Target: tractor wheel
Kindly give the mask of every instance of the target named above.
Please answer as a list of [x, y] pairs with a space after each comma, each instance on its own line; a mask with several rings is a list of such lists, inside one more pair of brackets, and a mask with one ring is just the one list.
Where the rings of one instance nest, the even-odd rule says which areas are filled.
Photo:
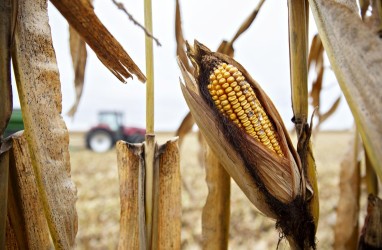
[[145, 141], [145, 136], [141, 134], [134, 134], [128, 137], [128, 142], [133, 143], [143, 143], [141, 142]]
[[87, 136], [87, 140], [86, 140], [88, 148], [95, 152], [102, 153], [100, 152], [105, 152], [112, 148], [113, 146], [114, 141], [113, 137], [110, 132], [109, 132], [105, 130], [94, 130], [89, 132]]

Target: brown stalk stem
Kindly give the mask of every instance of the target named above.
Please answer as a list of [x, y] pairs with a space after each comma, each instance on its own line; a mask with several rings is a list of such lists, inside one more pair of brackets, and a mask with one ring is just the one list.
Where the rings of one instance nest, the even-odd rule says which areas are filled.
[[146, 136], [145, 147], [145, 191], [144, 195], [145, 197], [145, 213], [146, 235], [146, 241], [147, 249], [152, 249], [153, 232], [157, 231], [153, 228], [154, 198], [155, 198], [154, 194], [155, 190], [154, 185], [154, 180], [155, 152], [156, 148], [155, 135], [151, 135], [147, 134]]
[[[146, 133], [145, 156], [145, 201], [146, 239], [147, 249], [152, 249], [152, 245], [153, 219], [154, 193], [154, 179], [155, 147], [156, 147], [154, 131], [154, 70], [153, 47], [152, 39], [146, 36], [145, 38], [146, 56], [146, 75], [147, 79], [146, 86]], [[152, 5], [151, 0], [144, 0], [144, 8], [145, 28], [152, 34]]]
[[158, 203], [158, 230], [157, 234], [158, 238], [157, 248], [160, 249], [176, 250], [181, 249], [181, 188], [180, 165], [180, 159], [178, 143], [178, 139], [174, 139], [167, 142], [159, 148], [160, 155], [159, 158], [159, 196], [160, 198]]
[[307, 82], [308, 76], [307, 59], [308, 45], [307, 32], [308, 34], [307, 19], [308, 13], [306, 8], [306, 4], [305, 0], [288, 0], [289, 20], [289, 42], [290, 64], [291, 83], [292, 91], [292, 103], [294, 114], [294, 120], [298, 136], [300, 135], [303, 125], [306, 123], [308, 114], [308, 88]]
[[127, 10], [123, 4], [123, 3], [112, 0], [112, 2], [116, 5], [118, 9], [122, 10], [128, 17], [130, 21], [131, 21], [136, 25], [142, 29], [145, 33], [147, 37], [149, 37], [155, 41], [156, 42], [157, 46], [161, 46], [161, 44], [158, 39], [153, 36], [151, 31], [149, 31], [142, 25], [137, 21], [134, 18]]
[[205, 141], [203, 144], [205, 158], [206, 180], [208, 187], [208, 194], [205, 206], [204, 206], [202, 214], [202, 227], [203, 249], [228, 249], [230, 214], [230, 176], [221, 164], [218, 159], [209, 147]]
[[[310, 233], [314, 235], [317, 229], [319, 217], [319, 201], [315, 162], [310, 141], [311, 129], [307, 123], [308, 111], [308, 22], [308, 2], [305, 0], [288, 0], [289, 40], [290, 66], [292, 102], [294, 117], [294, 121], [297, 134], [299, 140], [297, 150], [301, 160], [302, 166], [302, 191], [303, 195], [306, 200], [306, 205], [314, 222], [315, 227], [313, 232]], [[292, 245], [305, 245], [306, 241], [301, 243], [301, 239], [288, 239]], [[310, 192], [308, 187], [310, 185]]]
[[[146, 75], [147, 79], [146, 86], [146, 130], [147, 134], [154, 134], [154, 65], [153, 50], [153, 46], [152, 39], [146, 36], [145, 38], [146, 58]], [[151, 0], [144, 0], [144, 6], [145, 26], [148, 31], [152, 33], [152, 9]]]
[[19, 249], [52, 249], [50, 238], [48, 224], [44, 212], [41, 197], [39, 193], [35, 174], [34, 174], [27, 142], [24, 135], [18, 133], [17, 136], [12, 136], [12, 150], [10, 156], [9, 180], [8, 217], [11, 226], [17, 240], [17, 245]]
[[5, 152], [1, 153], [0, 151], [0, 249], [5, 249], [6, 238], [6, 228], [7, 212], [8, 194], [9, 162], [9, 152]]
[[365, 156], [366, 174], [366, 179], [367, 193], [369, 194], [378, 195], [379, 189], [378, 182], [378, 178], [376, 173], [372, 165], [369, 157], [366, 151], [365, 152]]
[[340, 193], [336, 212], [337, 216], [336, 223], [334, 227], [334, 240], [333, 249], [337, 250], [342, 249], [346, 249], [353, 250], [357, 249], [357, 243], [359, 231], [359, 225], [358, 221], [359, 215], [360, 183], [361, 183], [359, 154], [361, 147], [359, 135], [357, 131], [355, 131], [354, 136], [350, 144], [348, 151], [341, 162], [340, 171], [340, 176], [339, 189]]
[[127, 249], [138, 250], [139, 248], [139, 195], [138, 196], [139, 169], [144, 167], [143, 164], [143, 147], [141, 144], [137, 145], [126, 144], [125, 142], [119, 141], [116, 146], [118, 163], [118, 167], [120, 190], [121, 216], [120, 217], [120, 235], [118, 249]]
[[12, 11], [11, 5], [12, 1], [8, 0], [0, 1], [0, 101], [0, 107], [0, 135], [2, 135], [6, 127], [11, 115], [12, 111], [13, 104], [12, 100], [11, 77], [11, 70], [10, 66], [11, 58], [11, 39], [12, 35], [11, 33]]

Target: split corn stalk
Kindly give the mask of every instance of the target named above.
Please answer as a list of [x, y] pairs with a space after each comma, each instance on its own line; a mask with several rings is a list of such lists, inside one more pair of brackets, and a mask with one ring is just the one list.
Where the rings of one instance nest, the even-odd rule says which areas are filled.
[[48, 249], [52, 248], [50, 238], [48, 225], [45, 216], [42, 202], [36, 182], [36, 178], [33, 169], [27, 142], [23, 133], [20, 132], [13, 135], [9, 140], [12, 144], [10, 151], [10, 158], [9, 193], [8, 214], [9, 224], [7, 229], [7, 233], [13, 230], [16, 241], [7, 241], [7, 249]]
[[62, 105], [59, 74], [52, 42], [47, 10], [47, 2], [43, 0], [32, 1], [18, 0], [17, 23], [15, 30], [15, 39], [12, 57], [14, 65], [15, 74], [25, 128], [25, 134], [38, 187], [53, 242], [57, 249], [70, 249], [74, 247], [77, 230], [77, 216], [75, 205], [77, 199], [75, 186], [70, 178], [69, 135], [61, 115]]
[[159, 146], [154, 142], [154, 165], [153, 186], [155, 187], [153, 195], [152, 228], [150, 239], [147, 236], [145, 210], [145, 150], [146, 144], [131, 144], [121, 141], [117, 142], [118, 167], [120, 183], [120, 195], [121, 205], [120, 234], [119, 249], [130, 249], [134, 250], [143, 249], [180, 249], [181, 241], [180, 235], [181, 231], [181, 196], [180, 194], [181, 186], [179, 162], [179, 151], [177, 138]]
[[271, 101], [258, 84], [241, 65], [231, 58], [222, 54], [212, 52], [203, 45], [195, 41], [194, 47], [188, 46], [188, 55], [195, 69], [194, 74], [189, 74], [180, 62], [185, 85], [181, 84], [182, 91], [193, 116], [208, 144], [211, 148], [215, 155], [219, 155], [223, 166], [255, 206], [264, 214], [277, 220], [277, 226], [285, 237], [291, 237], [301, 244], [311, 240], [314, 229], [313, 219], [306, 203], [306, 195], [311, 195], [311, 187], [305, 182], [299, 157], [292, 145], [291, 141], [279, 115]]

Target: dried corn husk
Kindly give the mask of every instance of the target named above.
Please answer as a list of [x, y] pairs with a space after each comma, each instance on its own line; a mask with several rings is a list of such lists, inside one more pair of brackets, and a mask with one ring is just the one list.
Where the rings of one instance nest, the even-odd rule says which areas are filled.
[[[185, 85], [181, 84], [182, 91], [196, 123], [215, 155], [219, 157], [224, 167], [254, 205], [267, 216], [278, 220], [277, 225], [282, 231], [283, 235], [295, 237], [297, 233], [303, 235], [302, 231], [311, 226], [312, 219], [307, 209], [305, 201], [311, 195], [311, 191], [307, 192], [307, 188], [302, 171], [301, 162], [293, 146], [279, 114], [269, 98], [241, 65], [226, 55], [212, 52], [203, 45], [195, 41], [194, 47], [188, 46], [188, 55], [193, 64], [195, 71], [193, 75], [187, 72], [184, 66], [180, 63]], [[239, 70], [250, 84], [269, 117], [273, 122], [282, 149], [284, 153], [284, 157], [279, 156], [245, 133], [217, 110], [211, 100], [206, 97], [201, 90], [210, 71], [203, 65], [202, 60], [205, 56], [212, 57], [232, 65], [239, 69]]]

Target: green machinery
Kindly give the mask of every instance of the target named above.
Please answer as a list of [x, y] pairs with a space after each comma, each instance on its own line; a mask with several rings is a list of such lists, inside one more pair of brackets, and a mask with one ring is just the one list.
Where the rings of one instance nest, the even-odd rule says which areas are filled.
[[18, 131], [23, 130], [24, 130], [24, 124], [23, 122], [21, 109], [17, 109], [17, 107], [15, 110], [14, 108], [10, 119], [6, 129], [3, 136], [4, 138]]

